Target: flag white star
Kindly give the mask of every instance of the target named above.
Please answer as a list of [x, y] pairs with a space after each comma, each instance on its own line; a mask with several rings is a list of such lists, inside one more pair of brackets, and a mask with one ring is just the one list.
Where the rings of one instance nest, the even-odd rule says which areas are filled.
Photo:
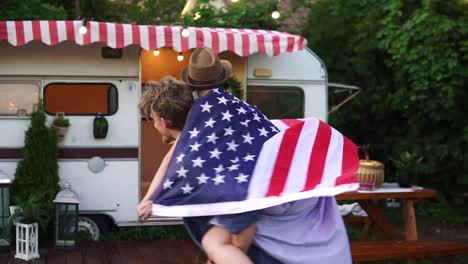
[[260, 118], [257, 113], [254, 113], [254, 117], [253, 120], [260, 122], [261, 119]]
[[230, 170], [228, 171], [238, 170], [240, 165], [241, 164], [234, 164], [232, 165], [226, 169]]
[[208, 139], [207, 142], [213, 142], [211, 143], [216, 144], [216, 139], [220, 138], [218, 137], [217, 137], [215, 133], [210, 134], [212, 135], [207, 136]]
[[220, 156], [219, 155], [223, 153], [221, 152], [216, 148], [212, 151], [209, 151], [210, 155], [211, 153], [210, 158], [213, 158], [220, 159]]
[[231, 135], [233, 135], [233, 132], [235, 132], [235, 129], [234, 131], [230, 125], [228, 128], [224, 128], [225, 132], [224, 136]]
[[210, 108], [214, 107], [212, 106], [214, 105], [210, 105], [207, 100], [205, 103], [206, 104], [201, 105], [199, 105], [203, 108], [201, 112], [207, 112], [211, 113]]
[[227, 151], [228, 150], [236, 151], [236, 149], [239, 145], [234, 142], [236, 141], [232, 140], [231, 142], [227, 142], [228, 147]]
[[216, 121], [215, 121], [211, 118], [207, 121], [205, 121], [205, 127], [209, 127], [213, 128], [214, 123], [216, 123]]
[[243, 143], [247, 143], [252, 144], [252, 139], [253, 141], [254, 137], [252, 137], [251, 138], [250, 133], [245, 134], [247, 135], [242, 135], [242, 136], [244, 139]]
[[198, 151], [200, 146], [202, 145], [197, 142], [196, 142], [193, 144], [188, 146], [191, 148], [190, 152], [193, 151]]
[[235, 163], [239, 162], [240, 158], [239, 160], [239, 157], [234, 158], [236, 159], [230, 160], [231, 163]]
[[208, 179], [211, 179], [204, 174], [206, 173], [202, 173], [200, 176], [196, 177], [198, 180], [198, 184], [208, 183], [207, 182]]
[[182, 162], [184, 157], [185, 157], [185, 154], [181, 153], [176, 159], [177, 164], [178, 163]]
[[202, 160], [200, 156], [198, 157], [196, 158], [198, 159], [192, 160], [193, 164], [193, 167], [198, 167], [203, 168], [203, 164], [205, 161], [206, 160]]
[[219, 173], [225, 170], [224, 168], [221, 164], [216, 168], [213, 169], [217, 172], [215, 173]]
[[220, 185], [218, 184], [224, 183], [224, 177], [226, 176], [222, 175], [216, 175], [216, 177], [210, 180], [213, 180], [215, 183], [215, 185]]
[[216, 88], [214, 89], [211, 90], [216, 93], [220, 93], [218, 88]]
[[276, 127], [272, 126], [270, 126], [271, 130], [274, 132], [278, 132], [279, 131]]
[[268, 137], [268, 133], [269, 133], [263, 126], [262, 128], [257, 130], [260, 132], [260, 136], [263, 136]]
[[229, 110], [226, 110], [228, 111], [222, 113], [223, 116], [222, 119], [223, 120], [231, 121], [231, 117], [232, 117], [234, 116], [230, 114]]
[[238, 112], [238, 114], [245, 114], [246, 112], [246, 110], [244, 108], [240, 107], [236, 109]]
[[189, 171], [187, 170], [182, 166], [178, 171], [175, 172], [177, 173], [179, 178], [182, 177], [186, 178], [187, 177], [186, 173]]
[[218, 98], [218, 104], [222, 104], [227, 105], [228, 100], [226, 98], [222, 97], [218, 97], [217, 100]]
[[246, 119], [244, 122], [239, 122], [246, 127], [248, 127], [248, 124], [251, 120]]
[[183, 194], [190, 194], [191, 192], [194, 188], [195, 187], [191, 187], [187, 182], [184, 187], [181, 187], [182, 191], [183, 189]]
[[249, 175], [246, 175], [242, 173], [241, 173], [236, 177], [235, 178], [237, 181], [237, 183], [248, 182], [247, 177], [249, 177]]
[[254, 161], [255, 155], [248, 154], [243, 158], [245, 162], [248, 161]]
[[190, 138], [194, 138], [197, 137], [200, 131], [196, 129], [198, 128], [194, 127], [193, 130], [187, 132], [191, 133], [190, 134]]
[[164, 190], [172, 188], [172, 184], [175, 182], [169, 180], [168, 178], [163, 184], [163, 188]]

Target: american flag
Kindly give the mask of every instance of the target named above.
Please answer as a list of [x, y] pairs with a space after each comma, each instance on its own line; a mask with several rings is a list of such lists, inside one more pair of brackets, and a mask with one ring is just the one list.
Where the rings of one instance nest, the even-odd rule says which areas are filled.
[[353, 143], [327, 124], [315, 118], [278, 120], [271, 121], [256, 108], [219, 89], [214, 89], [207, 95], [195, 100], [175, 149], [166, 174], [163, 178], [155, 199], [152, 210], [152, 215], [181, 217], [228, 214], [238, 213], [266, 208], [291, 201], [320, 196], [329, 196], [358, 189], [355, 174], [359, 166], [359, 162], [356, 147]]

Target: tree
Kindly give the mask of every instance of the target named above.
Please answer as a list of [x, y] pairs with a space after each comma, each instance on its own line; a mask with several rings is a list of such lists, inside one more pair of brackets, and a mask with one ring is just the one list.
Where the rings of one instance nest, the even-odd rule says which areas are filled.
[[[355, 84], [363, 88], [362, 94], [330, 117], [330, 122], [359, 144], [370, 144], [373, 157], [388, 165], [386, 175], [391, 176], [395, 171], [390, 162], [390, 158], [397, 158], [405, 151], [422, 158], [417, 170], [420, 174], [415, 183], [436, 188], [454, 203], [461, 202], [463, 190], [468, 182], [468, 126], [466, 120], [468, 93], [468, 26], [468, 3], [460, 0], [427, 0], [423, 1], [387, 0], [348, 1], [344, 0], [318, 0], [313, 5], [303, 34], [309, 39], [309, 46], [324, 60], [331, 81]], [[331, 99], [340, 95], [329, 94]]]
[[49, 213], [54, 207], [53, 201], [60, 188], [59, 186], [58, 165], [58, 139], [55, 129], [49, 128], [45, 126], [46, 114], [41, 106], [38, 110], [32, 113], [30, 121], [30, 125], [25, 134], [25, 143], [22, 151], [23, 159], [18, 162], [12, 187], [13, 199], [17, 201], [27, 201], [31, 195], [35, 195], [40, 205], [48, 209]]

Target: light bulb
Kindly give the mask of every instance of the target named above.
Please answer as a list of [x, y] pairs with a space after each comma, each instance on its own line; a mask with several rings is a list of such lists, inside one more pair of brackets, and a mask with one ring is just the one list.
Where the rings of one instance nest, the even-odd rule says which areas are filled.
[[186, 28], [184, 28], [181, 33], [182, 37], [186, 37], [185, 38], [189, 37], [190, 33], [188, 29]]
[[278, 19], [280, 16], [280, 12], [276, 10], [274, 11], [273, 11], [271, 15], [273, 19]]
[[155, 56], [159, 56], [160, 52], [159, 49], [157, 49], [153, 51], [153, 55]]
[[177, 55], [177, 60], [179, 61], [183, 61], [184, 59], [184, 55], [183, 57], [182, 53], [179, 53], [178, 57]]
[[83, 35], [85, 35], [86, 34], [88, 30], [87, 29], [83, 24], [79, 29], [79, 33]]

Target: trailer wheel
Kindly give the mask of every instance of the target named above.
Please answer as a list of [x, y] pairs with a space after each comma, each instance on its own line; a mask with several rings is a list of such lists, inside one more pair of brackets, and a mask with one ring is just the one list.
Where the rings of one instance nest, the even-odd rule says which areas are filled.
[[96, 241], [103, 237], [102, 236], [107, 234], [110, 230], [111, 225], [109, 220], [106, 216], [98, 215], [81, 215], [78, 219], [78, 232], [83, 234], [87, 238]]

